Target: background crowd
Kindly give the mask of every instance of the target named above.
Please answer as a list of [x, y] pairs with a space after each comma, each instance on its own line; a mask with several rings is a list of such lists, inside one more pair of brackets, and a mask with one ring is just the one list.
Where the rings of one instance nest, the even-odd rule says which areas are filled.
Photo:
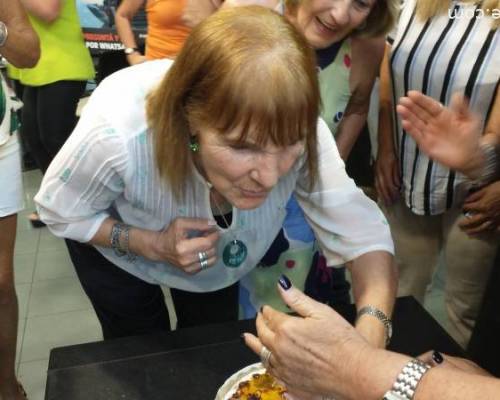
[[[423, 304], [438, 266], [445, 267], [445, 304], [450, 334], [476, 362], [494, 374], [500, 371], [491, 337], [500, 330], [497, 317], [499, 275], [500, 197], [498, 154], [500, 130], [500, 5], [498, 1], [362, 0], [122, 0], [114, 13], [115, 26], [125, 50], [113, 54], [132, 66], [101, 80], [112, 71], [100, 72], [99, 84], [77, 120], [76, 108], [99, 64], [85, 46], [74, 0], [0, 0], [0, 53], [8, 62], [8, 79], [1, 79], [0, 183], [6, 188], [0, 199], [0, 400], [27, 398], [14, 370], [18, 318], [13, 259], [17, 214], [22, 208], [21, 146], [45, 175], [30, 222], [64, 239], [77, 274], [99, 320], [105, 339], [172, 329], [161, 286], [170, 287], [179, 328], [257, 315], [258, 337], [246, 334], [247, 344], [260, 355], [267, 348], [269, 368], [305, 399], [315, 395], [351, 398], [382, 398], [410, 358], [382, 350], [390, 340], [390, 318], [396, 295], [411, 295]], [[421, 358], [429, 367], [415, 398], [455, 398], [461, 386], [463, 398], [495, 398], [499, 383], [476, 365], [436, 353]], [[316, 349], [296, 349], [281, 332], [281, 324], [293, 325], [300, 332], [329, 331], [318, 339], [337, 362], [312, 371], [315, 376], [344, 376], [345, 381], [322, 386], [314, 376], [300, 375], [300, 362]], [[364, 135], [372, 98], [378, 106], [378, 118], [371, 122], [376, 158], [352, 150]], [[355, 302], [359, 317], [353, 330], [327, 306]], [[367, 385], [355, 385], [362, 362], [340, 373], [341, 361], [361, 352], [371, 361], [364, 366]], [[134, 16], [144, 8], [149, 30], [144, 48], [131, 27]], [[345, 162], [373, 166], [374, 181], [364, 179], [371, 171], [361, 171], [361, 189], [346, 173]], [[287, 322], [289, 306], [303, 317]], [[347, 335], [349, 345], [339, 346], [340, 335]]]

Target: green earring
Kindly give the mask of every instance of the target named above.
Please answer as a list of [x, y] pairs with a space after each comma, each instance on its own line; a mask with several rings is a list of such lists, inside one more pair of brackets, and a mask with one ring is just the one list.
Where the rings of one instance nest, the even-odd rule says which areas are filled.
[[195, 136], [191, 136], [189, 146], [190, 150], [194, 153], [196, 153], [199, 151], [200, 147], [198, 141], [197, 141]]

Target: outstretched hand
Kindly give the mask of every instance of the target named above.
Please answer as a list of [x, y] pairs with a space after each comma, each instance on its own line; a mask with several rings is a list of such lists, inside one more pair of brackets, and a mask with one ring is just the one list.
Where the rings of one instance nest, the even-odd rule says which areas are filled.
[[463, 95], [454, 94], [449, 107], [444, 107], [437, 101], [416, 91], [409, 91], [407, 96], [400, 99], [397, 110], [402, 120], [402, 126], [415, 140], [422, 151], [438, 162], [474, 178], [475, 173], [479, 170], [482, 157], [480, 149], [480, 118], [468, 109], [468, 103]]
[[285, 290], [278, 286], [281, 297], [289, 307], [300, 316], [296, 317], [279, 312], [268, 306], [263, 307], [257, 318], [257, 327], [258, 337], [248, 333], [244, 334], [246, 343], [255, 353], [260, 354], [263, 344], [272, 352], [267, 368], [275, 377], [284, 382], [289, 391], [305, 393], [340, 399], [346, 396], [353, 387], [352, 376], [366, 352], [370, 347], [351, 325], [331, 308], [313, 300], [294, 287]]

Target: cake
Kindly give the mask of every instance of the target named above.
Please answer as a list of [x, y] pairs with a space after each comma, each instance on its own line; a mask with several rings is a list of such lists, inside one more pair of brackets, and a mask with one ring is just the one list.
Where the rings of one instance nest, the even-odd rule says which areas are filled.
[[284, 394], [286, 390], [283, 386], [278, 383], [275, 378], [266, 372], [252, 374], [250, 378], [242, 381], [238, 384], [237, 388], [229, 399], [230, 400], [280, 400], [285, 399]]

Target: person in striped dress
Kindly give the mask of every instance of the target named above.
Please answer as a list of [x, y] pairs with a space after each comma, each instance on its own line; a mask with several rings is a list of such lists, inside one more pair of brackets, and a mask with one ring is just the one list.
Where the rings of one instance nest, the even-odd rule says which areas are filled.
[[488, 195], [488, 187], [474, 193], [479, 188], [466, 177], [428, 158], [404, 129], [396, 114], [395, 106], [398, 100], [410, 90], [416, 90], [437, 100], [444, 105], [449, 105], [454, 92], [459, 92], [468, 98], [471, 110], [479, 114], [482, 134], [486, 140], [497, 141], [500, 134], [500, 102], [499, 89], [500, 67], [500, 39], [497, 1], [465, 2], [409, 0], [404, 5], [392, 47], [388, 52], [382, 69], [381, 118], [379, 129], [379, 147], [376, 168], [376, 185], [395, 239], [396, 257], [400, 270], [399, 295], [413, 295], [422, 302], [436, 266], [442, 256], [446, 266], [445, 300], [451, 334], [463, 347], [467, 344], [478, 312], [485, 287], [497, 248], [498, 238], [495, 233], [496, 223], [490, 219], [479, 221], [482, 216], [478, 205], [483, 197]]

